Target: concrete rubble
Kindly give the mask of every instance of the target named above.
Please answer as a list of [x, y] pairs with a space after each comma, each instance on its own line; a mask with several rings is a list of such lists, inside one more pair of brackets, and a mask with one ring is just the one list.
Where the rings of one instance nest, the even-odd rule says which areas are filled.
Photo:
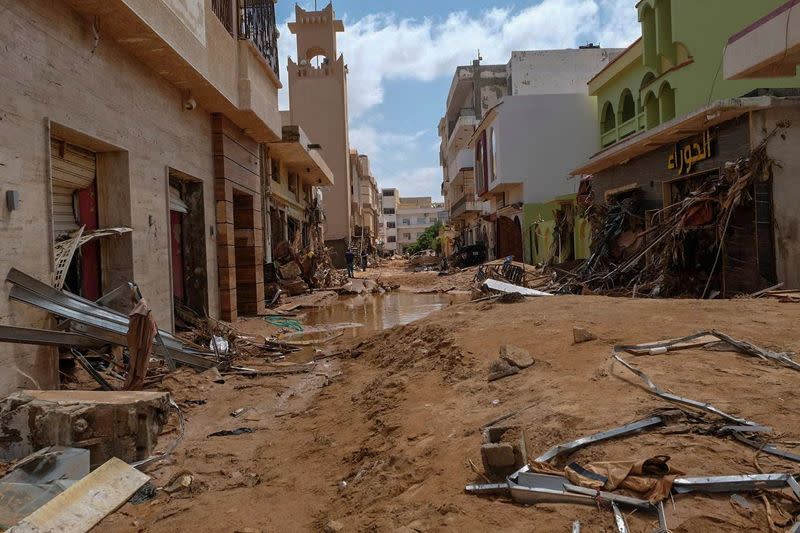
[[13, 394], [0, 401], [0, 441], [4, 444], [0, 450], [0, 460], [7, 462], [23, 458], [43, 448], [54, 446], [80, 447], [90, 450], [92, 465], [100, 465], [114, 456], [130, 463], [147, 459], [153, 454], [161, 430], [167, 421], [170, 410], [169, 394], [160, 392], [36, 391], [30, 390]]

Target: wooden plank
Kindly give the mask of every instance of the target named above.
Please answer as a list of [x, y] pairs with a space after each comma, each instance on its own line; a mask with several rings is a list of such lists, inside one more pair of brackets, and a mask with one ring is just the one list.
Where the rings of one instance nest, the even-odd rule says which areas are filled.
[[84, 533], [89, 531], [105, 517], [127, 502], [136, 491], [149, 481], [149, 477], [116, 458], [112, 458], [89, 475], [78, 481], [65, 491], [24, 519], [17, 525], [10, 529], [8, 533], [43, 533], [48, 532], [71, 533]]

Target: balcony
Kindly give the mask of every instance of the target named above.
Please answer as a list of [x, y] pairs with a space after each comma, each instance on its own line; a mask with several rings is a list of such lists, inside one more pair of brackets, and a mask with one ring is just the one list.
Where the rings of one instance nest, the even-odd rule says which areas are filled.
[[638, 132], [646, 129], [645, 113], [641, 113], [606, 132], [601, 134], [601, 146], [605, 148]]
[[462, 108], [459, 115], [456, 119], [448, 124], [448, 130], [449, 134], [447, 150], [450, 151], [454, 148], [461, 148], [466, 147], [467, 143], [472, 135], [477, 124], [477, 120], [474, 109], [468, 108]]
[[450, 210], [450, 219], [454, 220], [470, 211], [477, 212], [482, 212], [482, 207], [481, 202], [469, 199], [465, 194], [462, 198], [455, 202]]
[[[272, 142], [281, 138], [281, 120], [278, 111], [277, 89], [281, 86], [277, 74], [277, 37], [272, 0], [219, 0], [183, 2], [169, 0], [106, 0], [100, 1], [66, 0], [64, 1], [86, 20], [93, 21], [99, 18], [102, 22], [102, 33], [140, 61], [144, 65], [193, 98], [199, 106], [211, 113], [223, 113], [257, 142]], [[174, 10], [175, 5], [184, 3], [194, 7]]]
[[[239, 39], [249, 39], [264, 58], [279, 80], [278, 39], [279, 33], [276, 26], [274, 0], [239, 0]], [[222, 0], [214, 0], [215, 3]]]

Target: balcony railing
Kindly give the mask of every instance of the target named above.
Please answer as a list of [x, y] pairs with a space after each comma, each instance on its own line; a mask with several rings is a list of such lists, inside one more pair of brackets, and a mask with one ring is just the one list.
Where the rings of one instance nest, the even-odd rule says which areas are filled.
[[223, 25], [233, 37], [234, 34], [234, 17], [233, 0], [212, 0], [212, 10]]
[[458, 217], [468, 211], [481, 211], [482, 207], [480, 203], [471, 199], [464, 195], [461, 199], [455, 202], [450, 210], [450, 218], [454, 219]]
[[[279, 77], [278, 44], [278, 33], [275, 16], [274, 0], [239, 0], [239, 39], [249, 39], [261, 53], [276, 75]], [[223, 0], [213, 0], [217, 2]]]
[[611, 145], [641, 130], [645, 129], [645, 113], [641, 113], [622, 123], [617, 127], [613, 128], [606, 132], [601, 134], [601, 144], [603, 148]]

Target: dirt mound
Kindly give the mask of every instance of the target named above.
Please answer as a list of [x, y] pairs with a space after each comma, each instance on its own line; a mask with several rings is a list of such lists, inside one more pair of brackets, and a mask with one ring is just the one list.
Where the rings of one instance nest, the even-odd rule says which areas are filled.
[[470, 376], [474, 361], [469, 360], [457, 345], [455, 337], [448, 329], [437, 325], [407, 325], [393, 328], [362, 343], [355, 353], [362, 359], [373, 363], [380, 368], [391, 370], [395, 372], [408, 370], [419, 371], [438, 371], [443, 373], [446, 381], [460, 381]]

